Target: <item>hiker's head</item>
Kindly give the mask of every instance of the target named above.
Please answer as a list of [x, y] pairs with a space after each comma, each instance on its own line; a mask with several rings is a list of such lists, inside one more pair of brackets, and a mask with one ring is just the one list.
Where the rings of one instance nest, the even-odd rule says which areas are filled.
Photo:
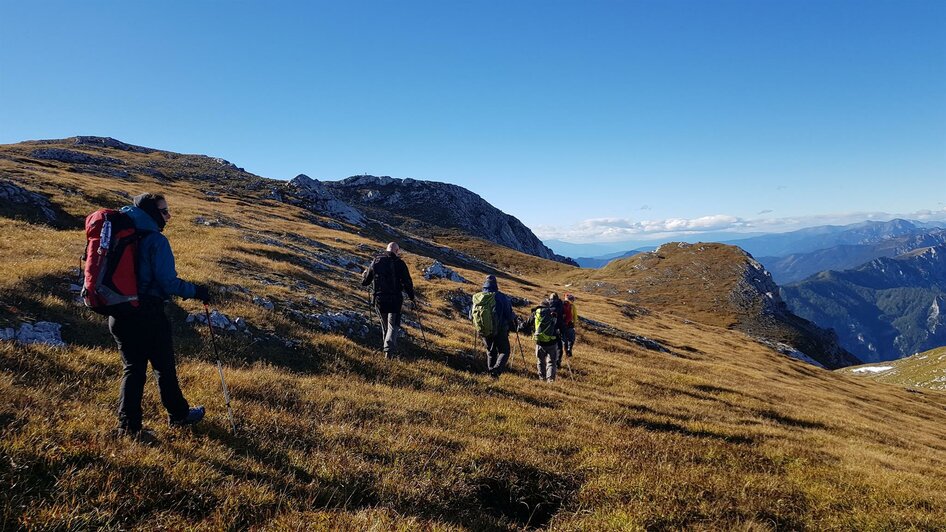
[[497, 291], [498, 289], [497, 281], [494, 275], [488, 275], [485, 280], [483, 286], [483, 290], [493, 291]]
[[565, 295], [565, 299], [571, 302], [573, 302], [575, 301], [575, 297], [573, 294], [567, 293]]
[[400, 255], [400, 249], [399, 245], [395, 242], [390, 242], [387, 246], [386, 251], [392, 253], [396, 255]]
[[559, 297], [557, 293], [553, 292], [549, 294], [548, 299], [550, 301], [558, 301], [559, 299]]
[[148, 193], [144, 193], [134, 197], [134, 205], [148, 214], [156, 223], [161, 231], [163, 230], [167, 222], [172, 218], [165, 198], [162, 194]]

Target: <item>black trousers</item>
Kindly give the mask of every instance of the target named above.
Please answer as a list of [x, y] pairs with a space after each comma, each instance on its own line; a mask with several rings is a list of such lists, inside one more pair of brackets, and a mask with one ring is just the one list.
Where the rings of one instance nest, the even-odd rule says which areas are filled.
[[149, 307], [127, 316], [109, 318], [109, 329], [117, 343], [123, 364], [123, 369], [118, 410], [119, 426], [131, 431], [140, 430], [142, 425], [142, 397], [147, 374], [147, 366], [150, 361], [157, 382], [162, 403], [171, 418], [178, 419], [186, 417], [189, 406], [181, 391], [177, 377], [170, 324], [161, 306], [153, 307]]
[[510, 353], [510, 346], [508, 333], [504, 334], [501, 333], [490, 337], [484, 337], [483, 340], [487, 350], [487, 366], [488, 372], [496, 376], [502, 373], [505, 369]]

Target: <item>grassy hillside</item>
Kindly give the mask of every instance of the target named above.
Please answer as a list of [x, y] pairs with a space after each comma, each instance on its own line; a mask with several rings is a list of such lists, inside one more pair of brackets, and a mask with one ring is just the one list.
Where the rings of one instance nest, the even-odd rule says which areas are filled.
[[[352, 263], [363, 263], [391, 237], [376, 228], [324, 228], [311, 213], [266, 198], [268, 182], [227, 168], [221, 178], [212, 159], [87, 147], [69, 148], [161, 172], [162, 179], [135, 170], [120, 178], [76, 165], [31, 159], [32, 146], [0, 146], [0, 178], [46, 195], [64, 215], [60, 226], [43, 225], [0, 204], [0, 328], [43, 319], [62, 323], [66, 349], [0, 342], [0, 481], [1, 528], [55, 529], [116, 528], [506, 529], [551, 528], [562, 530], [651, 529], [941, 529], [946, 526], [946, 393], [917, 393], [815, 368], [774, 352], [737, 331], [687, 320], [656, 305], [637, 305], [576, 286], [582, 316], [607, 325], [581, 330], [570, 372], [552, 386], [535, 381], [531, 339], [522, 339], [527, 367], [516, 353], [513, 371], [495, 382], [482, 374], [483, 354], [472, 349], [472, 330], [451, 301], [458, 292], [475, 292], [485, 271], [498, 271], [502, 289], [532, 301], [569, 283], [567, 267], [478, 241], [441, 241], [487, 263], [445, 261], [475, 285], [421, 279], [435, 246], [403, 247], [421, 297], [420, 311], [406, 319], [423, 324], [432, 349], [424, 349], [417, 326], [407, 325], [409, 359], [388, 363], [377, 352], [378, 327], [341, 334], [321, 330], [312, 314], [355, 309], [370, 318]], [[184, 323], [187, 314], [201, 309], [194, 301], [177, 301], [171, 306], [182, 386], [189, 401], [209, 407], [206, 422], [187, 430], [166, 429], [153, 383], [146, 384], [145, 423], [156, 431], [160, 442], [153, 447], [111, 437], [121, 363], [102, 318], [77, 306], [69, 286], [75, 279], [84, 236], [73, 222], [100, 205], [115, 206], [142, 190], [164, 190], [174, 217], [167, 228], [183, 278], [213, 284], [222, 295], [214, 308], [247, 321], [249, 334], [227, 333], [221, 339], [239, 432], [230, 434], [205, 327]], [[660, 351], [627, 339], [631, 333], [652, 339]], [[253, 303], [253, 296], [273, 301], [273, 311]]]
[[837, 371], [841, 373], [869, 378], [874, 381], [894, 384], [911, 388], [917, 388], [946, 391], [946, 347], [942, 347], [901, 359], [867, 365], [849, 367]]

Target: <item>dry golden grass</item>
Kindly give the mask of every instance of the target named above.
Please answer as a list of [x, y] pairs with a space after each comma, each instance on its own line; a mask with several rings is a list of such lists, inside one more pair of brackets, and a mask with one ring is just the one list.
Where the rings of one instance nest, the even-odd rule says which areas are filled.
[[[156, 447], [111, 438], [120, 365], [103, 319], [76, 306], [68, 289], [83, 244], [80, 230], [55, 230], [0, 217], [0, 327], [44, 318], [62, 323], [66, 349], [0, 343], [0, 430], [1, 528], [56, 529], [92, 528], [414, 530], [554, 528], [561, 530], [693, 529], [698, 530], [934, 530], [946, 528], [946, 393], [916, 393], [814, 368], [766, 349], [737, 331], [686, 321], [659, 308], [623, 313], [626, 302], [576, 288], [582, 315], [658, 341], [672, 353], [655, 352], [612, 336], [581, 330], [571, 370], [552, 386], [535, 381], [531, 339], [523, 339], [527, 368], [516, 353], [513, 370], [496, 382], [481, 374], [482, 354], [471, 360], [472, 330], [444, 298], [451, 290], [476, 291], [484, 272], [451, 265], [476, 285], [422, 280], [419, 270], [431, 261], [406, 249], [422, 303], [420, 313], [432, 350], [424, 349], [417, 330], [408, 326], [408, 360], [387, 363], [377, 353], [374, 339], [327, 334], [286, 314], [313, 295], [324, 310], [361, 309], [365, 303], [355, 273], [336, 268], [313, 272], [303, 261], [318, 250], [303, 241], [290, 248], [265, 243], [259, 236], [297, 235], [366, 261], [384, 240], [312, 225], [303, 211], [233, 194], [211, 203], [201, 193], [208, 185], [187, 180], [159, 183], [140, 175], [129, 181], [91, 177], [51, 165], [40, 178], [26, 162], [0, 158], [0, 175], [15, 175], [33, 190], [44, 190], [68, 212], [79, 217], [96, 206], [90, 200], [117, 186], [128, 193], [163, 188], [175, 215], [168, 230], [182, 277], [222, 287], [237, 284], [276, 302], [276, 311], [265, 311], [240, 292], [228, 292], [214, 306], [226, 314], [243, 316], [259, 332], [300, 341], [295, 349], [270, 340], [250, 344], [238, 335], [220, 338], [240, 431], [230, 434], [205, 329], [183, 324], [184, 311], [197, 311], [198, 303], [180, 300], [172, 309], [182, 386], [190, 402], [208, 406], [208, 419], [191, 430], [168, 430], [152, 383], [146, 385], [145, 419], [161, 440]], [[503, 291], [535, 301], [550, 290], [564, 291], [569, 268], [481, 242], [448, 243], [497, 266]], [[190, 220], [216, 213], [239, 226], [197, 227]], [[142, 164], [157, 155], [121, 154]], [[80, 195], [65, 196], [62, 186], [78, 189]]]

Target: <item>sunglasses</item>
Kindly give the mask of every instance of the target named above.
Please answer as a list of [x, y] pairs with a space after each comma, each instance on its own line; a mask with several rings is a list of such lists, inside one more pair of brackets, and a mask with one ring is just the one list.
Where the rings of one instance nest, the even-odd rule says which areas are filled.
[[161, 213], [164, 215], [170, 216], [170, 212], [168, 208], [160, 208], [159, 211]]

